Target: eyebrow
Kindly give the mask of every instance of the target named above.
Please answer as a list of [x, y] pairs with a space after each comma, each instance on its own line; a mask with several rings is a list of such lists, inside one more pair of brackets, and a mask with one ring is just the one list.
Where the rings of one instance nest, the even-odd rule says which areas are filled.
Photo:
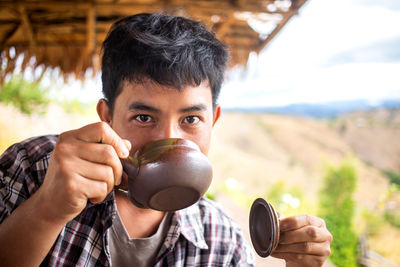
[[129, 110], [150, 111], [148, 112], [151, 112], [160, 113], [161, 111], [160, 109], [150, 106], [144, 103], [139, 101], [134, 101], [136, 102], [132, 102], [129, 106]]
[[195, 105], [185, 108], [183, 108], [179, 110], [181, 113], [185, 113], [197, 111], [202, 111], [207, 110], [207, 106], [203, 104], [197, 104], [199, 105]]
[[[129, 106], [129, 110], [133, 110], [144, 111], [159, 113], [161, 112], [161, 110], [155, 107], [150, 106], [144, 103], [139, 101], [134, 101], [136, 102], [132, 102]], [[202, 111], [207, 110], [207, 106], [204, 104], [198, 104], [196, 105], [195, 105], [180, 109], [179, 112], [182, 113], [187, 113], [197, 111]]]

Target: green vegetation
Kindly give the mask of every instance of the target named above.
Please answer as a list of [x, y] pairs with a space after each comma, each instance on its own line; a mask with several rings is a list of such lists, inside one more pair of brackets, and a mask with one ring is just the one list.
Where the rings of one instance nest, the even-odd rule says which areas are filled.
[[392, 171], [388, 170], [384, 170], [386, 171], [383, 171], [383, 174], [387, 176], [389, 178], [390, 182], [390, 183], [395, 184], [399, 186], [400, 186], [400, 173], [399, 173]]
[[215, 188], [213, 195], [216, 196], [221, 193], [227, 196], [236, 203], [243, 207], [249, 210], [252, 204], [252, 203], [256, 197], [245, 190], [243, 188], [239, 182], [235, 180], [235, 179], [231, 178], [223, 183], [218, 183]]
[[82, 114], [86, 112], [85, 109], [84, 105], [76, 99], [72, 99], [74, 100], [69, 100], [57, 101], [60, 106], [68, 113], [77, 113]]
[[400, 188], [399, 184], [391, 183], [388, 190], [385, 202], [385, 203], [390, 205], [386, 206], [384, 211], [383, 213], [383, 217], [385, 221], [394, 227], [400, 229], [400, 210], [395, 207], [399, 204], [394, 204], [395, 206], [389, 204], [390, 203], [397, 203], [393, 200], [397, 198], [396, 197], [400, 196]]
[[400, 229], [400, 216], [399, 216], [394, 212], [386, 211], [384, 214], [384, 219], [393, 226]]
[[366, 232], [368, 235], [373, 236], [379, 234], [379, 232], [384, 226], [385, 221], [381, 213], [377, 212], [372, 212], [366, 209], [361, 212], [361, 222], [358, 223], [360, 224], [364, 224], [359, 228], [361, 229], [357, 229], [359, 234]]
[[211, 200], [215, 201], [216, 199], [215, 193], [213, 193], [209, 191], [207, 191], [205, 195], [206, 197], [207, 198]]
[[81, 102], [77, 99], [74, 99], [70, 100], [65, 100], [59, 101], [55, 100], [54, 102], [61, 106], [66, 113], [71, 114], [78, 114], [82, 116], [90, 116], [94, 114], [96, 114], [96, 104], [98, 104], [94, 102], [90, 103], [83, 103]]
[[285, 182], [286, 181], [280, 180], [282, 181], [277, 182], [271, 186], [267, 194], [266, 199], [272, 205], [281, 213], [287, 216], [304, 213], [312, 213], [312, 209], [311, 204], [307, 202], [304, 196], [303, 192], [301, 188], [297, 186], [292, 186], [288, 187]]
[[333, 241], [331, 245], [331, 252], [330, 260], [338, 266], [344, 266], [348, 267], [357, 266], [358, 242], [353, 226], [355, 203], [353, 199], [353, 194], [355, 190], [356, 186], [357, 177], [353, 166], [345, 163], [338, 168], [329, 168], [325, 177], [323, 187], [320, 193], [320, 215], [326, 222], [327, 227], [333, 236]]
[[6, 82], [0, 92], [0, 102], [7, 104], [11, 104], [18, 108], [22, 112], [26, 114], [31, 114], [34, 112], [44, 113], [49, 103], [49, 100], [47, 96], [47, 90], [41, 87], [39, 83], [34, 82], [30, 82], [26, 80], [19, 76], [14, 75], [8, 82]]

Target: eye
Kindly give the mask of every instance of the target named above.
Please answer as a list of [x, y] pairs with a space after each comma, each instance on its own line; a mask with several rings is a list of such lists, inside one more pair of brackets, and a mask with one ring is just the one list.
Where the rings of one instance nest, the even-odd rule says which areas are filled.
[[184, 118], [183, 123], [188, 124], [195, 124], [199, 122], [200, 120], [201, 119], [197, 116], [188, 116]]
[[135, 116], [135, 120], [136, 120], [142, 123], [148, 123], [152, 121], [153, 120], [151, 116], [145, 114], [142, 114]]

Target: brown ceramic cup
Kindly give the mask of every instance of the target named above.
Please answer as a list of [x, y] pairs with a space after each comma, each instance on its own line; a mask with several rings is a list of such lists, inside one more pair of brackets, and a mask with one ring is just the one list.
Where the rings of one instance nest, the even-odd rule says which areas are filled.
[[250, 212], [249, 224], [251, 240], [254, 248], [258, 254], [262, 257], [268, 257], [274, 250], [277, 247], [280, 235], [279, 224], [279, 218], [277, 213], [273, 206], [262, 198], [257, 198], [253, 203]]
[[188, 140], [176, 138], [170, 138], [154, 141], [149, 143], [137, 151], [134, 156], [127, 159], [121, 159], [124, 171], [128, 176], [128, 195], [133, 204], [141, 208], [148, 208], [163, 211], [172, 211], [185, 208], [195, 203], [204, 195], [210, 184], [212, 179], [212, 167], [206, 156], [202, 153], [197, 145], [193, 142]]

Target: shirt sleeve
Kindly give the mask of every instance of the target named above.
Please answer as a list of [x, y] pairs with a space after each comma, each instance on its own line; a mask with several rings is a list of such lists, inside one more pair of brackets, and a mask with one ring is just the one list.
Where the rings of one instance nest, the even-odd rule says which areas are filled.
[[50, 154], [55, 144], [56, 138], [52, 136], [47, 136], [45, 137], [36, 137], [13, 145], [4, 152], [0, 157], [0, 224], [20, 205], [34, 193], [40, 186], [43, 182], [47, 167]]

